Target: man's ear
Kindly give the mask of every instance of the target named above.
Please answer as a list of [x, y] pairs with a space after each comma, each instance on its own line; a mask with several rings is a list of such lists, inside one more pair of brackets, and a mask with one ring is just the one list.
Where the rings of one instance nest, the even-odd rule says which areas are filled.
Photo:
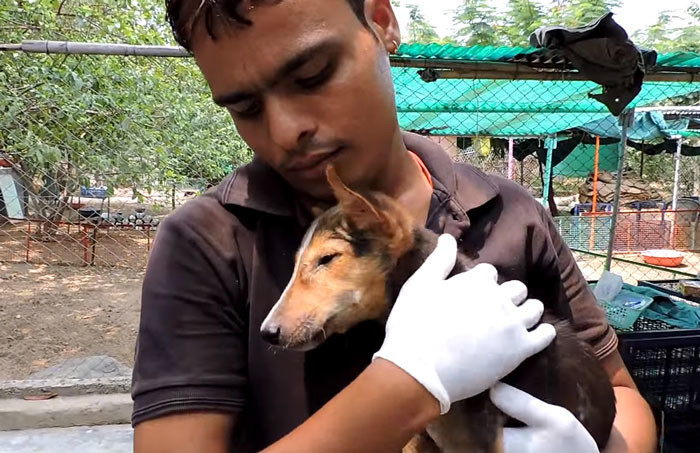
[[337, 200], [341, 210], [348, 220], [356, 227], [360, 229], [368, 229], [380, 227], [386, 220], [372, 203], [367, 199], [358, 193], [352, 190], [343, 183], [331, 163], [326, 169], [326, 176], [329, 184]]
[[365, 16], [368, 23], [371, 28], [388, 53], [395, 53], [401, 41], [401, 34], [397, 18], [396, 17], [390, 0], [365, 0]]

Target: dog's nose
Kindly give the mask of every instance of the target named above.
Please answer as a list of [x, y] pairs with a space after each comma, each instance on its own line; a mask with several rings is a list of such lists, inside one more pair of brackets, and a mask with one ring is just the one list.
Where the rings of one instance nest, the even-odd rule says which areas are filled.
[[267, 326], [264, 326], [261, 330], [261, 334], [264, 340], [273, 345], [278, 345], [280, 337], [280, 326], [275, 324], [271, 324]]

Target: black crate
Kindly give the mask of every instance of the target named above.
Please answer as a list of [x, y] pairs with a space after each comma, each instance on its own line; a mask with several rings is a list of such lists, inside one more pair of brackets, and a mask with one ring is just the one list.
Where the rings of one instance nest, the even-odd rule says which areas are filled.
[[[653, 281], [639, 281], [637, 286], [647, 287], [674, 296], [696, 303], [700, 303], [700, 297], [691, 297], [685, 296], [681, 293], [680, 280], [655, 280]], [[695, 281], [697, 280], [689, 279], [691, 281]]]
[[656, 416], [664, 452], [670, 453], [695, 451], [700, 443], [700, 329], [688, 330], [678, 329], [661, 321], [656, 321], [641, 317], [631, 329], [618, 332], [620, 343], [619, 350], [641, 393], [649, 403]]

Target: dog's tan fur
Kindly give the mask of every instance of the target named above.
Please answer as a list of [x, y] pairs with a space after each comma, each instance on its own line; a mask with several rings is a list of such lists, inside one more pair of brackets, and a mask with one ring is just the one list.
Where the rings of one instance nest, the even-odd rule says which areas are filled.
[[[309, 349], [333, 334], [346, 332], [351, 327], [363, 321], [382, 318], [387, 312], [387, 274], [400, 256], [406, 252], [413, 242], [414, 221], [393, 199], [377, 193], [373, 202], [344, 185], [331, 166], [327, 177], [340, 204], [323, 215], [323, 224], [316, 226], [308, 244], [297, 252], [294, 277], [266, 321], [281, 326], [280, 345], [284, 348]], [[350, 242], [353, 229], [381, 231], [388, 262], [379, 261], [376, 254], [358, 256], [352, 249]], [[321, 258], [333, 256], [332, 265], [319, 265]]]
[[[417, 225], [409, 214], [394, 200], [382, 194], [361, 195], [345, 186], [330, 166], [327, 172], [328, 179], [339, 204], [319, 216], [309, 230], [297, 255], [294, 273], [286, 289], [262, 325], [262, 329], [279, 328], [279, 347], [301, 350], [313, 349], [331, 335], [345, 332], [363, 321], [385, 319], [401, 285], [434, 247], [438, 236]], [[614, 395], [608, 379], [589, 347], [578, 340], [566, 321], [555, 317], [549, 319], [557, 330], [557, 337], [551, 346], [522, 365], [509, 378], [511, 384], [548, 402], [566, 407], [582, 421], [601, 447], [605, 445], [614, 419]], [[506, 418], [491, 402], [486, 392], [455, 404], [449, 412], [430, 425], [426, 432], [413, 439], [404, 449], [405, 453], [465, 452], [484, 453], [500, 453], [502, 449], [502, 431]], [[470, 267], [459, 257], [454, 272], [463, 271]]]

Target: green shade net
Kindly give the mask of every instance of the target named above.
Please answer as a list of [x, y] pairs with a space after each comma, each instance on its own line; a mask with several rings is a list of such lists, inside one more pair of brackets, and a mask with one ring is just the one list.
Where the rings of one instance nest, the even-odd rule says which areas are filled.
[[[600, 89], [594, 82], [570, 81], [493, 80], [475, 79], [442, 79], [429, 83], [422, 81], [415, 68], [392, 68], [396, 91], [397, 106], [401, 127], [405, 129], [437, 129], [439, 135], [521, 137], [546, 135], [577, 127], [611, 115], [605, 107], [587, 95]], [[642, 91], [630, 107], [657, 105], [660, 101], [700, 91], [700, 83], [660, 82], [649, 82], [644, 84]]]
[[[589, 97], [589, 93], [601, 93], [601, 87], [594, 82], [555, 80], [507, 80], [440, 78], [434, 82], [426, 82], [421, 79], [418, 67], [392, 67], [400, 126], [409, 130], [433, 130], [435, 135], [514, 137], [532, 137], [548, 135], [586, 124], [610, 116], [604, 105]], [[471, 47], [432, 44], [428, 45], [401, 45], [398, 57], [391, 59], [395, 62], [417, 59], [472, 62], [500, 62], [507, 66], [519, 55], [535, 53], [536, 49], [479, 46]], [[647, 82], [630, 107], [656, 106], [662, 101], [700, 91], [700, 83], [684, 82]], [[659, 67], [700, 64], [700, 56], [692, 53], [676, 53], [659, 56]]]
[[[595, 159], [595, 145], [580, 144], [568, 156], [553, 169], [553, 176], [572, 177], [588, 177], [594, 167]], [[617, 171], [618, 163], [619, 144], [611, 144], [609, 145], [601, 145], [599, 153], [599, 171], [608, 171], [612, 172]]]

